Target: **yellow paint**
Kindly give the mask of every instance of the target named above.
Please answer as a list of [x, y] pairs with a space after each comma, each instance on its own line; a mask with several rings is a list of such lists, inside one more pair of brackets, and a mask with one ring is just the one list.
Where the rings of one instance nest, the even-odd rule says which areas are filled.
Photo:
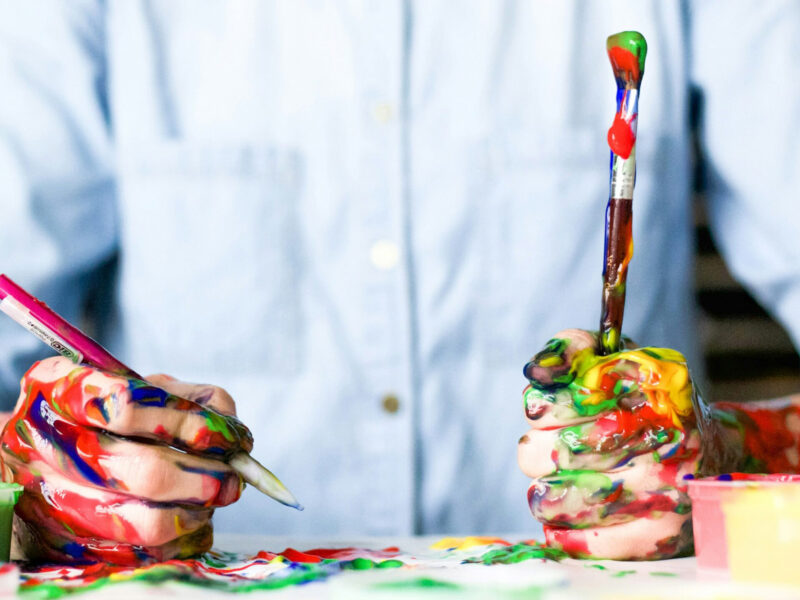
[[508, 542], [500, 538], [492, 537], [469, 536], [467, 537], [449, 537], [441, 539], [432, 545], [430, 549], [445, 550], [466, 550], [475, 547], [496, 544], [508, 545]]
[[119, 515], [115, 513], [111, 513], [111, 518], [115, 525], [116, 530], [118, 535], [123, 536], [117, 539], [124, 539], [125, 531], [125, 525]]
[[180, 521], [179, 517], [176, 513], [174, 516], [174, 526], [176, 535], [179, 536], [183, 535], [183, 534], [189, 532], [183, 528]]
[[800, 484], [787, 483], [761, 485], [733, 490], [723, 498], [722, 507], [725, 517], [725, 524], [728, 546], [728, 561], [732, 580], [739, 581], [780, 583], [800, 586], [800, 570], [793, 559], [800, 547]]
[[[627, 350], [605, 356], [596, 355], [593, 348], [586, 348], [575, 355], [572, 368], [576, 375], [575, 384], [579, 385], [588, 393], [588, 397], [582, 400], [582, 404], [597, 404], [608, 399], [608, 394], [600, 390], [600, 385], [604, 375], [618, 367], [621, 361], [635, 363], [642, 377], [634, 383], [645, 395], [653, 411], [671, 418], [676, 427], [683, 429], [681, 418], [692, 414], [692, 389], [685, 357], [678, 351], [665, 348], [654, 348]], [[656, 354], [659, 358], [655, 358], [643, 350]]]
[[561, 356], [557, 355], [552, 355], [538, 360], [538, 366], [543, 367], [550, 367], [563, 365], [564, 361]]

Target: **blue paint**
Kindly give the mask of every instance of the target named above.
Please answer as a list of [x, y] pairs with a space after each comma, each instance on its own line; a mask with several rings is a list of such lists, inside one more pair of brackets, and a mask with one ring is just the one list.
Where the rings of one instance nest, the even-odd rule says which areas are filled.
[[86, 548], [80, 544], [74, 541], [66, 542], [63, 548], [63, 552], [72, 557], [78, 559], [84, 558]]
[[107, 487], [108, 483], [105, 478], [96, 472], [78, 453], [76, 447], [77, 432], [76, 426], [64, 420], [55, 413], [46, 402], [41, 391], [35, 399], [29, 411], [29, 417], [32, 423], [41, 434], [52, 443], [62, 452], [70, 458], [76, 468], [85, 479], [100, 487]]
[[176, 465], [183, 471], [185, 472], [210, 476], [222, 482], [232, 475], [229, 471], [218, 471], [207, 469], [200, 467], [193, 467], [176, 461]]
[[170, 397], [169, 393], [157, 387], [145, 385], [141, 385], [135, 381], [131, 381], [130, 388], [131, 399], [136, 403], [143, 406], [153, 406], [162, 407], [166, 406], [167, 401]]
[[108, 411], [104, 400], [100, 397], [96, 397], [91, 400], [87, 403], [94, 407], [99, 411], [103, 418], [105, 423], [108, 423], [110, 419], [110, 416]]

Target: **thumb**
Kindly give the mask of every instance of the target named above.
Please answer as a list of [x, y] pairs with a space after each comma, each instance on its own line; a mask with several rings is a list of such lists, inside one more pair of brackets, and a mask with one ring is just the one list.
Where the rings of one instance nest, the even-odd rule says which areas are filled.
[[559, 332], [548, 341], [544, 348], [531, 359], [524, 367], [524, 374], [532, 384], [541, 387], [562, 387], [567, 385], [571, 382], [573, 377], [570, 373], [573, 358], [580, 350], [597, 347], [597, 335], [593, 332], [577, 329], [567, 329]]

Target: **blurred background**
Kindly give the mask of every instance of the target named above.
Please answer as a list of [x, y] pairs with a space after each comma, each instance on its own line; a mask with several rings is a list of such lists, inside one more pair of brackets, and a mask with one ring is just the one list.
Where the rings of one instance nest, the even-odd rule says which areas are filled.
[[705, 361], [706, 395], [715, 400], [753, 400], [795, 394], [800, 387], [800, 357], [786, 331], [731, 274], [715, 243], [709, 225], [703, 186], [705, 179], [705, 158], [697, 135], [701, 101], [696, 94], [692, 99], [695, 166], [694, 220], [696, 249], [695, 280], [700, 340]]
[[699, 307], [700, 335], [706, 365], [707, 395], [715, 400], [752, 400], [767, 397], [776, 397], [795, 393], [800, 387], [800, 358], [786, 332], [731, 275], [715, 244], [708, 226], [702, 190], [698, 190], [695, 200], [696, 264], [695, 273], [697, 303]]

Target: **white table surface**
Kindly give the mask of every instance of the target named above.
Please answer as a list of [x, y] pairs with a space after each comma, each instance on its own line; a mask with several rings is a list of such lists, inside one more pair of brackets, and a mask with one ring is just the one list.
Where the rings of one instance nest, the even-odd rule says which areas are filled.
[[[69, 597], [91, 600], [114, 600], [166, 598], [271, 598], [276, 600], [293, 599], [339, 599], [365, 596], [385, 598], [506, 597], [492, 590], [503, 590], [517, 598], [535, 598], [543, 600], [592, 599], [612, 600], [684, 600], [707, 599], [730, 600], [744, 598], [771, 599], [800, 599], [800, 589], [733, 583], [721, 578], [697, 572], [694, 557], [650, 562], [589, 561], [569, 559], [559, 562], [533, 560], [511, 565], [459, 565], [344, 572], [327, 580], [276, 590], [232, 594], [181, 584], [150, 586], [137, 583], [118, 583]], [[429, 547], [443, 536], [407, 538], [299, 538], [219, 534], [215, 540], [215, 549], [254, 554], [260, 550], [279, 552], [290, 546], [300, 551], [314, 548], [355, 547], [377, 550], [389, 546], [398, 546], [402, 552], [417, 556], [436, 555]], [[465, 592], [426, 590], [369, 593], [369, 583], [389, 582], [427, 577], [464, 586]], [[527, 538], [521, 535], [499, 536], [513, 543]], [[520, 591], [533, 584], [539, 585], [540, 593]], [[622, 571], [636, 571], [620, 577], [614, 575]]]

